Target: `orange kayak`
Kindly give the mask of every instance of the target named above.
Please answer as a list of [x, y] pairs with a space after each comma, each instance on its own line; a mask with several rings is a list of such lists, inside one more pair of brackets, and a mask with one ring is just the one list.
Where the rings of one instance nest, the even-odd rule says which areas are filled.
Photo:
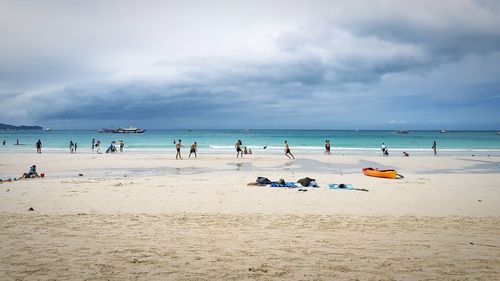
[[364, 175], [368, 176], [385, 178], [396, 179], [397, 175], [397, 174], [396, 170], [381, 170], [374, 168], [370, 168], [372, 167], [368, 168], [363, 168], [362, 171]]

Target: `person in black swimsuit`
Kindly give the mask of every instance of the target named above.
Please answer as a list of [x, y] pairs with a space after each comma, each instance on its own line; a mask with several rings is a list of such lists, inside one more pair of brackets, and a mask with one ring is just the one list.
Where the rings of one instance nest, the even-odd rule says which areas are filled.
[[41, 153], [41, 151], [42, 143], [40, 139], [36, 142], [36, 147], [37, 153]]
[[188, 158], [190, 158], [191, 154], [194, 153], [196, 159], [197, 157], [196, 151], [197, 149], [197, 142], [194, 142], [191, 146], [189, 156]]
[[240, 154], [241, 154], [242, 159], [243, 157], [243, 151], [241, 149], [242, 141], [240, 140], [238, 140], [235, 145], [235, 146], [237, 153], [237, 159]]
[[291, 154], [289, 146], [286, 140], [285, 141], [285, 146], [284, 151], [285, 149], [285, 154], [288, 158], [292, 158], [294, 159], [296, 158], [292, 155], [294, 154]]
[[181, 139], [179, 139], [177, 144], [176, 145], [176, 150], [177, 152], [176, 156], [176, 160], [179, 159], [183, 160], [182, 159], [181, 154], [180, 150], [181, 152], [181, 147], [184, 147], [181, 144]]

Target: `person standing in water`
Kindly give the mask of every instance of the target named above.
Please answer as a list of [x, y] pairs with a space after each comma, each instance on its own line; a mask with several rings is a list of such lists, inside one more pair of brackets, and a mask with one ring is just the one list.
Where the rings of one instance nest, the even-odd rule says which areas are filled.
[[74, 150], [76, 153], [77, 149], [77, 144], [75, 141], [74, 146]]
[[326, 140], [325, 143], [325, 154], [330, 155], [331, 153], [330, 151], [331, 147], [330, 140]]
[[241, 149], [242, 141], [240, 140], [238, 140], [235, 145], [235, 146], [237, 153], [237, 159], [240, 154], [241, 154], [242, 159], [243, 157], [243, 151]]
[[119, 143], [120, 151], [121, 152], [123, 152], [124, 144], [123, 140], [120, 140], [120, 145]]
[[6, 143], [6, 140], [3, 140], [3, 144], [5, 147]]
[[437, 145], [436, 141], [433, 141], [432, 147], [434, 154], [435, 157], [437, 153]]
[[36, 147], [37, 153], [41, 153], [41, 151], [42, 143], [40, 139], [36, 142]]
[[71, 139], [70, 144], [70, 153], [73, 153], [74, 151], [74, 144]]
[[95, 140], [93, 137], [92, 142], [92, 144], [91, 149], [94, 150], [95, 146]]
[[386, 151], [387, 149], [384, 142], [383, 144], [382, 142], [381, 149], [382, 152], [384, 157], [386, 155]]
[[176, 161], [178, 158], [182, 160], [181, 153], [181, 149], [183, 146], [181, 144], [181, 139], [179, 139], [176, 145], [176, 150], [177, 152], [176, 157]]
[[285, 156], [289, 157], [287, 158], [291, 158], [295, 159], [295, 158], [291, 152], [290, 151], [289, 144], [288, 146], [287, 140], [284, 141], [285, 145], [284, 149], [285, 153]]
[[197, 157], [197, 152], [196, 154], [197, 148], [197, 142], [194, 142], [191, 146], [189, 156], [188, 158], [190, 158], [191, 154], [194, 153], [196, 159]]

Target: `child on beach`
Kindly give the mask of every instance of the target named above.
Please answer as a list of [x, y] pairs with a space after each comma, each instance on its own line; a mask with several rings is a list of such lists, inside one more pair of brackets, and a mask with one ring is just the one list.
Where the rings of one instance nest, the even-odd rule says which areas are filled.
[[124, 144], [123, 140], [120, 140], [120, 145], [119, 143], [120, 151], [121, 152], [123, 152]]
[[24, 173], [20, 178], [22, 179], [31, 178], [39, 177], [39, 176], [36, 170], [36, 165], [32, 165], [30, 168], [29, 172], [28, 173]]
[[292, 155], [294, 154], [291, 154], [289, 146], [287, 142], [287, 140], [284, 141], [285, 145], [284, 152], [285, 150], [285, 156], [289, 157], [287, 158], [291, 158], [295, 159], [296, 158]]
[[195, 142], [191, 145], [190, 152], [188, 158], [190, 158], [191, 154], [194, 153], [196, 159], [197, 157], [196, 151], [197, 149], [197, 142]]
[[176, 145], [176, 150], [177, 152], [176, 157], [176, 161], [178, 158], [182, 160], [181, 153], [181, 147], [184, 147], [181, 144], [181, 139], [179, 139], [177, 144]]
[[235, 145], [235, 146], [237, 153], [237, 159], [240, 154], [241, 154], [242, 159], [243, 157], [243, 151], [242, 151], [240, 146], [242, 145], [242, 141], [240, 140], [238, 140]]

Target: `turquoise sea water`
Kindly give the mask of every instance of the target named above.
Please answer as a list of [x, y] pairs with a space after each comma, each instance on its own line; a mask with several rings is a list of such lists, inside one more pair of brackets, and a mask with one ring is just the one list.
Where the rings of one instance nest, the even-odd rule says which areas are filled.
[[[138, 151], [142, 152], [155, 151], [173, 151], [174, 147], [173, 140], [181, 139], [186, 151], [193, 142], [197, 141], [200, 153], [210, 153], [233, 152], [236, 140], [241, 139], [244, 147], [251, 148], [254, 152], [277, 153], [282, 153], [284, 140], [288, 140], [293, 153], [323, 153], [326, 138], [331, 140], [333, 153], [357, 154], [361, 153], [376, 154], [380, 153], [380, 143], [385, 143], [391, 153], [399, 155], [403, 150], [416, 154], [430, 154], [432, 142], [437, 140], [438, 152], [452, 154], [469, 153], [500, 155], [500, 135], [495, 131], [454, 131], [443, 133], [436, 131], [411, 131], [407, 134], [400, 134], [393, 131], [339, 131], [317, 130], [149, 130], [142, 134], [103, 134], [95, 131], [77, 130], [55, 130], [53, 131], [0, 131], [0, 152], [15, 151], [34, 151], [35, 142], [41, 138], [44, 151], [64, 151], [69, 150], [69, 140], [78, 143], [78, 152], [91, 152], [91, 139], [101, 140], [102, 148], [107, 147], [112, 140], [122, 140], [126, 143], [125, 150], [131, 152]], [[1, 145], [2, 140], [6, 140], [6, 146]], [[17, 139], [22, 145], [15, 145]], [[262, 148], [267, 145], [266, 151]]]

